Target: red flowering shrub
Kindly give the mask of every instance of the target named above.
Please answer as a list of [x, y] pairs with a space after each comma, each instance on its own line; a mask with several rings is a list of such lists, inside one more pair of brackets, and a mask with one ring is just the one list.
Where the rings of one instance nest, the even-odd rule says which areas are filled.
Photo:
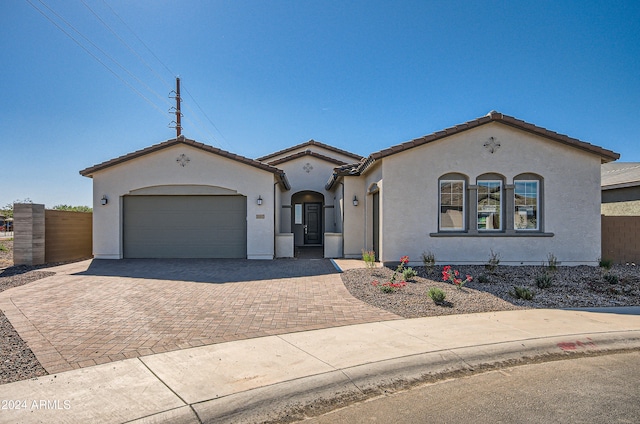
[[465, 284], [473, 279], [471, 275], [466, 275], [466, 279], [462, 280], [459, 276], [459, 270], [452, 270], [450, 265], [446, 265], [443, 269], [442, 273], [443, 281], [447, 281], [453, 283], [459, 290]]
[[406, 282], [404, 281], [396, 282], [398, 283], [392, 282], [380, 283], [377, 281], [373, 281], [372, 284], [373, 285], [380, 288], [380, 290], [386, 293], [391, 293], [406, 286]]

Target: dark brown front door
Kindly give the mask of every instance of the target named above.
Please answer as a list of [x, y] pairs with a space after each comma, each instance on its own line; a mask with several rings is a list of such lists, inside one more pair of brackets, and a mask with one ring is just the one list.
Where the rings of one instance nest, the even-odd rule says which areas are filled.
[[322, 203], [304, 203], [304, 244], [322, 244]]

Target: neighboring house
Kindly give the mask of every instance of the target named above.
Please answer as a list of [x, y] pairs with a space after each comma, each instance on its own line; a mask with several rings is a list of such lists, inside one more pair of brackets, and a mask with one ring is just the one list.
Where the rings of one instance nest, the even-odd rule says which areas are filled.
[[640, 216], [640, 163], [634, 162], [606, 163], [602, 165], [601, 172], [602, 197], [601, 214], [609, 216]]
[[130, 258], [195, 257], [267, 259], [294, 256], [294, 246], [324, 246], [325, 257], [359, 258], [363, 249], [373, 250], [383, 263], [398, 262], [401, 256], [409, 255], [413, 263], [419, 263], [422, 252], [433, 252], [439, 263], [486, 263], [493, 249], [504, 264], [541, 264], [551, 252], [564, 264], [596, 264], [600, 253], [600, 165], [617, 159], [619, 154], [493, 111], [486, 116], [363, 157], [313, 140], [254, 160], [246, 158], [181, 137], [82, 170], [80, 174], [94, 179], [94, 254], [96, 258]]

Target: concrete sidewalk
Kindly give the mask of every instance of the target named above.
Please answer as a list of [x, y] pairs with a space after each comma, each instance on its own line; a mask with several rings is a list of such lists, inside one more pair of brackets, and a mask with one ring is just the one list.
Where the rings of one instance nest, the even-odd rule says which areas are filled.
[[537, 360], [562, 358], [571, 354], [592, 354], [635, 349], [640, 349], [640, 316], [560, 310], [520, 310], [512, 311], [399, 320], [330, 328], [223, 343], [140, 357], [61, 373], [0, 386], [0, 422], [137, 423], [261, 422], [268, 419], [277, 420], [281, 412], [302, 419], [305, 410], [313, 409], [317, 413], [328, 407], [374, 396], [389, 388], [402, 387], [413, 382]]

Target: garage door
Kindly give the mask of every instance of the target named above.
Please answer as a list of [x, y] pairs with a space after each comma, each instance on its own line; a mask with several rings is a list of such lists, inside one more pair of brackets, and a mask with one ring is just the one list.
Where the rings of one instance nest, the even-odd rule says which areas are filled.
[[240, 196], [125, 196], [123, 207], [123, 241], [125, 258], [246, 258], [247, 233], [246, 228], [246, 197]]

